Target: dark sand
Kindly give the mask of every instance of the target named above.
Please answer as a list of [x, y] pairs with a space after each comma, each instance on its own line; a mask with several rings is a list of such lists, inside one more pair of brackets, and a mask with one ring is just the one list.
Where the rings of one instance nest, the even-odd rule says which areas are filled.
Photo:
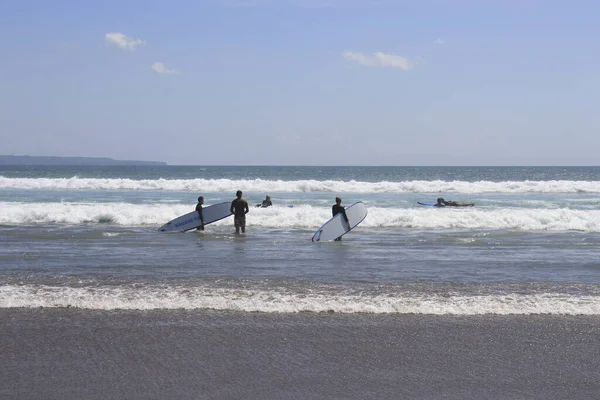
[[190, 311], [97, 311], [70, 309], [0, 309], [0, 398], [5, 399], [600, 399], [600, 316], [462, 316], [301, 314], [261, 314]]

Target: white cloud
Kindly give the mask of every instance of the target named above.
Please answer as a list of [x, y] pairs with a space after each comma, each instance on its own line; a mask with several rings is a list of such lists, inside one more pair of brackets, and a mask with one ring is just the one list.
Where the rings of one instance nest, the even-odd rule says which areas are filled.
[[368, 55], [360, 52], [345, 51], [342, 56], [347, 60], [356, 62], [361, 65], [365, 66], [399, 68], [397, 69], [409, 70], [413, 68], [416, 64], [404, 57], [391, 54], [387, 54], [382, 52], [377, 52], [372, 55]]
[[443, 39], [439, 38], [437, 38], [434, 42], [435, 44], [440, 45], [444, 45], [445, 43], [445, 41]]
[[160, 74], [177, 74], [180, 72], [177, 70], [168, 69], [164, 63], [160, 62], [153, 62], [151, 69]]
[[106, 45], [115, 46], [122, 49], [130, 51], [135, 51], [136, 47], [141, 45], [145, 45], [147, 43], [141, 39], [136, 39], [129, 37], [122, 33], [113, 32], [111, 33], [107, 33], [105, 36]]

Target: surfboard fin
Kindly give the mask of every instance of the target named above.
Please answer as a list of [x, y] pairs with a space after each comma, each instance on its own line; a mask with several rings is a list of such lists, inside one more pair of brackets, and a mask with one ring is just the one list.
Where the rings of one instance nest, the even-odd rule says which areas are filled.
[[320, 241], [320, 238], [323, 231], [321, 230], [320, 229], [317, 233], [316, 237], [315, 237], [314, 241]]

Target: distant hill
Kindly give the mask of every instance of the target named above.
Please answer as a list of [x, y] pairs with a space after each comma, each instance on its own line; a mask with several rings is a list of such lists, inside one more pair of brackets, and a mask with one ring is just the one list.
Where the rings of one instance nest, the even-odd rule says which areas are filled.
[[80, 157], [66, 157], [44, 156], [28, 156], [0, 155], [0, 165], [57, 165], [80, 166], [130, 166], [134, 165], [141, 166], [167, 166], [166, 162], [152, 161], [115, 160], [110, 158]]

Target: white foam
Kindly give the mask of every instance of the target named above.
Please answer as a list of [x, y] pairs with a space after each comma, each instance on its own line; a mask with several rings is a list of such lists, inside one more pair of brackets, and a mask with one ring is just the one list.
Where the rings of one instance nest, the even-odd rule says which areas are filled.
[[14, 286], [0, 286], [0, 308], [74, 307], [85, 309], [113, 310], [206, 309], [214, 310], [274, 313], [322, 312], [390, 314], [476, 315], [491, 314], [504, 315], [519, 314], [600, 315], [600, 296], [573, 296], [560, 293], [549, 293], [528, 295], [516, 294], [474, 296], [455, 295], [443, 296], [428, 294], [416, 295], [398, 294], [393, 296], [389, 294], [372, 296], [358, 295], [338, 295], [327, 293], [296, 294], [289, 291], [269, 291], [213, 288], [207, 287], [150, 286], [130, 287], [59, 287], [40, 285], [28, 285]]
[[123, 233], [115, 232], [103, 232], [103, 234], [101, 235], [108, 237], [116, 237], [122, 235], [123, 235]]
[[[600, 232], [600, 210], [544, 209], [518, 208], [484, 208], [440, 209], [425, 207], [401, 208], [392, 208], [370, 207], [367, 203], [368, 215], [361, 225], [361, 228], [446, 229], [548, 231], [571, 231]], [[181, 215], [193, 211], [193, 207], [184, 205], [112, 203], [14, 203], [0, 202], [0, 224], [8, 225], [105, 223], [126, 226], [159, 226]], [[247, 224], [251, 226], [278, 229], [297, 228], [316, 229], [331, 217], [331, 210], [329, 206], [296, 205], [292, 208], [281, 206], [275, 206], [263, 209], [252, 208], [247, 216]], [[217, 226], [232, 223], [228, 218], [213, 224]]]
[[292, 181], [255, 179], [251, 180], [207, 179], [165, 179], [145, 180], [90, 178], [7, 178], [0, 175], [0, 189], [74, 190], [102, 190], [185, 191], [209, 193], [222, 192], [232, 193], [239, 189], [249, 192], [268, 193], [284, 192], [289, 193], [316, 192], [339, 193], [461, 193], [465, 194], [488, 193], [600, 193], [600, 181], [567, 181], [563, 180], [543, 181], [506, 181], [502, 182], [482, 181], [473, 182], [459, 181], [400, 181], [396, 182], [384, 181], [377, 182], [320, 180], [302, 180]]

